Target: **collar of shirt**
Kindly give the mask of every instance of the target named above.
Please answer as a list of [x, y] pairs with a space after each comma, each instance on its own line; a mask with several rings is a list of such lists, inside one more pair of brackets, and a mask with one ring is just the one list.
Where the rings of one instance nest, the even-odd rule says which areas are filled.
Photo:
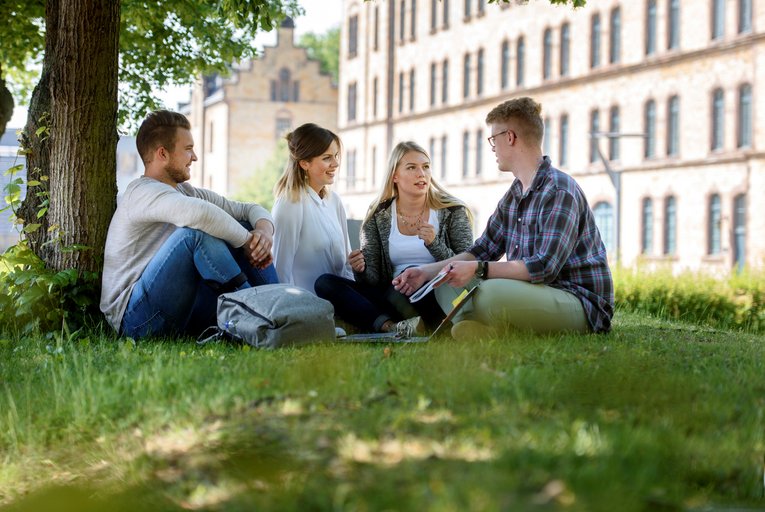
[[330, 192], [326, 191], [325, 197], [321, 198], [317, 192], [311, 187], [306, 187], [307, 192], [309, 197], [318, 205], [323, 207], [327, 207], [327, 202], [330, 196]]
[[550, 157], [545, 155], [536, 170], [531, 185], [524, 195], [520, 179], [516, 178], [511, 186], [511, 192], [513, 196], [519, 199], [528, 195], [531, 191], [540, 189], [545, 176], [548, 172], [551, 166], [551, 162]]

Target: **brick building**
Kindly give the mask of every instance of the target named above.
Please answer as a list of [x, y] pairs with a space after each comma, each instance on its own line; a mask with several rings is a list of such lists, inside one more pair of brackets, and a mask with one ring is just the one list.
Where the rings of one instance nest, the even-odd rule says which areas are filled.
[[319, 61], [309, 59], [305, 48], [294, 45], [294, 23], [288, 17], [278, 30], [276, 47], [265, 47], [261, 57], [234, 67], [230, 77], [211, 76], [200, 81], [192, 91], [191, 100], [184, 113], [189, 117], [199, 160], [192, 167], [191, 183], [229, 196], [243, 180], [255, 179], [255, 170], [274, 152], [278, 140], [291, 130], [306, 122], [314, 122], [332, 130], [337, 130], [337, 88], [328, 74], [321, 73]]
[[756, 198], [765, 197], [765, 104], [761, 97], [765, 80], [765, 3], [752, 0], [588, 0], [586, 8], [550, 5], [547, 1], [499, 5], [479, 0], [345, 0], [341, 45], [338, 119], [345, 152], [338, 188], [351, 218], [362, 218], [382, 181], [390, 147], [402, 140], [413, 139], [430, 151], [434, 176], [468, 203], [476, 217], [478, 234], [514, 177], [498, 173], [483, 119], [492, 107], [508, 98], [529, 95], [542, 103], [546, 130], [544, 150], [558, 167], [574, 176], [586, 192], [613, 261], [618, 255], [623, 264], [670, 265], [674, 270], [697, 269], [720, 273], [742, 264], [761, 268], [765, 263], [765, 204]]

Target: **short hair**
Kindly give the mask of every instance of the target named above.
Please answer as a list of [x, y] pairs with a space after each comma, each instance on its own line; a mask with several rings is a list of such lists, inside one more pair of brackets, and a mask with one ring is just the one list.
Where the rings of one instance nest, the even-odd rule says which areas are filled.
[[541, 115], [542, 108], [541, 104], [528, 97], [522, 97], [509, 100], [500, 104], [490, 111], [486, 118], [486, 124], [503, 123], [508, 122], [512, 120], [517, 122], [520, 135], [531, 139], [540, 144], [544, 134], [544, 124]]
[[183, 115], [179, 113], [167, 110], [157, 110], [149, 113], [141, 124], [136, 137], [136, 145], [142, 160], [145, 164], [150, 162], [151, 155], [158, 147], [164, 147], [169, 150], [173, 151], [176, 141], [177, 130], [179, 127], [190, 131], [191, 126], [187, 118]]
[[297, 202], [300, 196], [300, 192], [308, 188], [309, 184], [307, 173], [300, 166], [300, 161], [305, 160], [309, 161], [325, 152], [333, 142], [337, 143], [339, 150], [342, 146], [340, 138], [330, 130], [313, 123], [305, 123], [286, 135], [289, 152], [289, 158], [286, 166], [274, 189], [274, 196], [278, 197], [286, 193], [292, 202]]

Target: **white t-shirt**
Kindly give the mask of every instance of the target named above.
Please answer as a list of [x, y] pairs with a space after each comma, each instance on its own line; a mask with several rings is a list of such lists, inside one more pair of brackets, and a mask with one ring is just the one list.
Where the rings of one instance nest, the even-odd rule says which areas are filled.
[[314, 293], [314, 283], [320, 275], [327, 273], [354, 279], [347, 257], [350, 252], [350, 245], [345, 211], [338, 195], [330, 191], [323, 200], [313, 189], [309, 188], [301, 193], [299, 202], [292, 202], [285, 194], [278, 198], [273, 208], [272, 214], [274, 219], [275, 231], [273, 251], [275, 268], [281, 283], [293, 284]]
[[[405, 235], [401, 234], [398, 228], [397, 215], [397, 203], [394, 198], [391, 205], [391, 225], [389, 241], [389, 251], [391, 262], [394, 267], [394, 276], [396, 276], [405, 269], [411, 266], [417, 266], [430, 263], [435, 262], [435, 259], [425, 246], [425, 242], [416, 235]], [[429, 211], [428, 224], [433, 225], [437, 234], [439, 228], [438, 217], [435, 210], [431, 209]]]

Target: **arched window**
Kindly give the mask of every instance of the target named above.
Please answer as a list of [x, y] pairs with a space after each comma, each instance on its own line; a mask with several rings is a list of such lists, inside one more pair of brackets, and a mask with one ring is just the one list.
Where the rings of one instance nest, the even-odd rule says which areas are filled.
[[601, 37], [601, 29], [600, 14], [594, 14], [591, 19], [590, 64], [592, 69], [600, 65]]
[[509, 86], [509, 75], [510, 57], [510, 53], [509, 42], [506, 40], [502, 42], [501, 51], [501, 89], [507, 89]]
[[543, 40], [543, 79], [547, 80], [551, 77], [552, 69], [552, 31], [549, 27], [544, 31]]
[[708, 203], [707, 250], [707, 255], [717, 255], [721, 253], [721, 223], [722, 219], [721, 212], [721, 200], [719, 194], [713, 194], [710, 198]]
[[644, 131], [645, 135], [644, 142], [644, 158], [651, 158], [655, 157], [656, 151], [656, 107], [654, 99], [646, 102], [644, 109]]
[[738, 33], [746, 33], [751, 32], [752, 28], [752, 0], [738, 0]]
[[668, 22], [667, 45], [667, 49], [674, 49], [679, 48], [680, 44], [680, 0], [669, 0], [668, 7], [668, 15], [667, 24]]
[[600, 233], [601, 238], [608, 252], [614, 252], [614, 213], [612, 205], [606, 202], [597, 202], [593, 209], [594, 219]]
[[598, 134], [600, 130], [599, 117], [599, 110], [592, 110], [590, 114], [590, 163], [596, 163], [599, 157], [598, 152]]
[[560, 123], [559, 130], [560, 134], [559, 139], [559, 158], [558, 162], [561, 167], [567, 166], [568, 146], [568, 125], [569, 123], [567, 114], [563, 114], [560, 119]]
[[714, 91], [712, 101], [712, 111], [711, 150], [719, 150], [723, 149], [724, 139], [724, 94], [722, 89], [719, 88]]
[[667, 156], [678, 156], [679, 152], [680, 134], [680, 110], [679, 96], [674, 96], [669, 99], [668, 108], [667, 133]]
[[648, 0], [646, 8], [646, 28], [645, 55], [652, 55], [656, 53], [657, 29], [657, 11], [656, 0]]
[[664, 225], [663, 248], [663, 253], [666, 255], [673, 255], [676, 253], [677, 219], [676, 204], [676, 200], [674, 196], [669, 196], [665, 199], [664, 210]]
[[711, 35], [711, 39], [714, 40], [722, 38], [724, 34], [725, 16], [725, 6], [726, 0], [712, 0], [712, 14]]
[[621, 12], [618, 6], [611, 11], [610, 20], [610, 46], [609, 61], [611, 64], [618, 63], [621, 57]]
[[524, 38], [520, 37], [517, 42], [516, 47], [516, 85], [521, 87], [524, 83], [525, 59], [525, 45]]
[[750, 84], [744, 84], [739, 89], [738, 118], [738, 142], [737, 147], [742, 148], [752, 146], [752, 90]]
[[[620, 133], [620, 110], [618, 106], [613, 106], [610, 110], [610, 119], [609, 132], [614, 133]], [[620, 141], [618, 137], [613, 137], [609, 137], [609, 160], [619, 160], [620, 156]]]
[[651, 198], [644, 198], [642, 202], [642, 208], [641, 217], [642, 221], [641, 240], [641, 252], [645, 255], [650, 255], [653, 250], [653, 206]]
[[278, 78], [277, 93], [278, 101], [286, 102], [290, 100], [291, 78], [291, 74], [288, 68], [283, 68], [279, 70]]
[[746, 198], [745, 194], [739, 194], [734, 199], [733, 226], [733, 250], [734, 262], [738, 270], [743, 270], [746, 260], [746, 256], [745, 252], [746, 246]]
[[569, 23], [565, 23], [561, 26], [560, 43], [560, 60], [559, 64], [561, 76], [566, 76], [569, 74], [570, 60], [570, 27]]

